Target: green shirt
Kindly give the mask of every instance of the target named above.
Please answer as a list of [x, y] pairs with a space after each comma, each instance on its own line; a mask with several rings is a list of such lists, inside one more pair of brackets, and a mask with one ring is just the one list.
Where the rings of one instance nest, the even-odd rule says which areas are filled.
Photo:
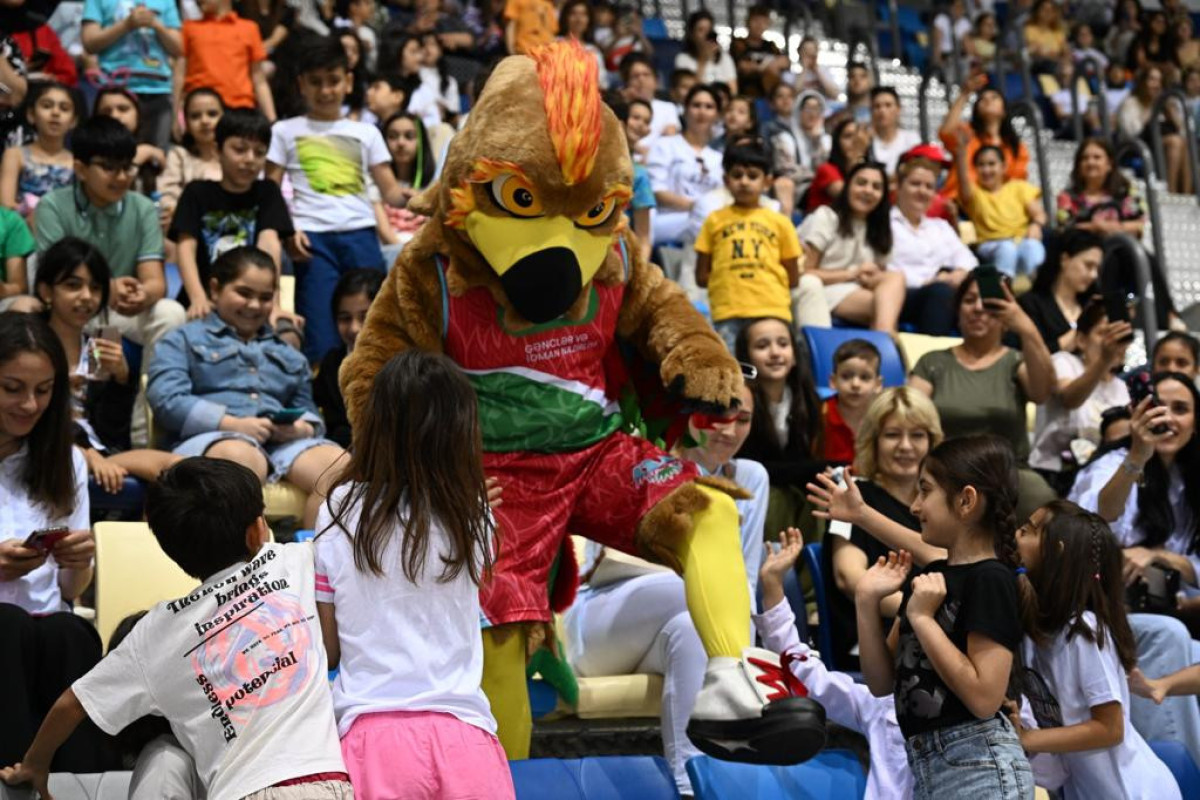
[[938, 411], [946, 438], [978, 434], [993, 434], [1010, 441], [1020, 466], [1026, 466], [1030, 451], [1030, 443], [1026, 427], [1026, 397], [1016, 375], [1024, 359], [1019, 351], [1009, 349], [991, 366], [978, 370], [969, 370], [960, 363], [951, 349], [925, 353], [913, 368], [912, 374], [929, 382], [933, 388], [932, 399]]
[[8, 278], [6, 266], [7, 259], [27, 256], [35, 250], [35, 243], [33, 237], [21, 216], [16, 212], [7, 208], [0, 208], [0, 282], [7, 282]]
[[114, 277], [136, 276], [139, 262], [163, 259], [163, 238], [156, 207], [148, 197], [130, 191], [118, 202], [104, 208], [95, 207], [87, 199], [80, 187], [74, 185], [54, 190], [45, 195], [38, 204], [35, 214], [37, 249], [40, 254], [64, 237], [73, 236], [88, 241], [103, 254]]

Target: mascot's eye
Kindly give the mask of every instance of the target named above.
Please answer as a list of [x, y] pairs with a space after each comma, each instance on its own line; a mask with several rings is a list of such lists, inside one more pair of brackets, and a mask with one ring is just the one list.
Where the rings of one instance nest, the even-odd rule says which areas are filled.
[[542, 216], [545, 212], [531, 185], [522, 177], [511, 173], [499, 176], [491, 182], [491, 192], [494, 202], [503, 210], [517, 217], [529, 218]]
[[582, 228], [593, 228], [598, 227], [610, 220], [618, 202], [615, 197], [608, 197], [575, 219], [575, 224]]

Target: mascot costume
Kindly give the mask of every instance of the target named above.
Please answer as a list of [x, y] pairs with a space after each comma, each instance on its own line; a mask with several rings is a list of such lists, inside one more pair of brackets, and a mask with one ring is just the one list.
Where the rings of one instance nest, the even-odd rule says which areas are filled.
[[[498, 478], [505, 494], [496, 516], [500, 549], [493, 573], [481, 586], [485, 657], [483, 682], [510, 758], [527, 757], [531, 723], [525, 675], [526, 633], [552, 619], [548, 578], [569, 532], [670, 566], [683, 576], [687, 605], [710, 662], [687, 732], [699, 748], [715, 757], [759, 763], [794, 763], [812, 756], [824, 743], [824, 712], [774, 654], [750, 647], [750, 605], [741, 552], [735, 484], [698, 475], [697, 469], [627, 431], [612, 374], [613, 357], [625, 346], [656, 366], [663, 386], [695, 408], [725, 409], [735, 404], [743, 382], [739, 365], [678, 287], [642, 259], [623, 212], [631, 195], [632, 167], [622, 126], [601, 100], [595, 59], [575, 43], [555, 43], [527, 56], [512, 56], [498, 64], [462, 131], [452, 140], [440, 180], [411, 201], [410, 208], [430, 218], [401, 252], [339, 377], [352, 422], [361, 411], [374, 378], [387, 360], [407, 347], [445, 353], [461, 366], [477, 392], [486, 474]], [[577, 571], [569, 557], [558, 573], [574, 586]]]

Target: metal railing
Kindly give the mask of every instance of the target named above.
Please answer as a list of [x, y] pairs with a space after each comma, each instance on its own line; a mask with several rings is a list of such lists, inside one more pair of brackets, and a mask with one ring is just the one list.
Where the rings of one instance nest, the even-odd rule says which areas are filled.
[[1050, 174], [1044, 146], [1041, 135], [1043, 126], [1040, 112], [1034, 102], [1030, 99], [1023, 99], [1008, 103], [1008, 114], [1011, 119], [1023, 118], [1032, 127], [1035, 156], [1039, 169], [1040, 181], [1043, 186], [1041, 197], [1047, 220], [1045, 227], [1051, 231], [1055, 226], [1055, 217], [1052, 192], [1045, 190], [1049, 181]]
[[[1146, 183], [1146, 198], [1151, 227], [1151, 241], [1161, 269], [1167, 272], [1166, 252], [1163, 234], [1163, 220], [1156, 188], [1153, 184], [1153, 159], [1148, 145], [1140, 139], [1124, 141], [1116, 151], [1117, 167], [1127, 162], [1128, 156], [1133, 155], [1141, 160], [1140, 176]], [[1145, 291], [1145, 287], [1151, 284], [1149, 261], [1144, 249], [1136, 239], [1128, 234], [1118, 233], [1109, 236], [1122, 236], [1129, 240], [1127, 250], [1134, 255], [1138, 286], [1138, 295], [1143, 308], [1142, 319], [1147, 342], [1150, 346], [1157, 338], [1157, 312], [1154, 298]]]
[[1079, 104], [1078, 89], [1079, 78], [1095, 75], [1099, 78], [1099, 88], [1095, 95], [1098, 101], [1098, 113], [1100, 117], [1102, 135], [1107, 140], [1111, 135], [1111, 124], [1108, 112], [1104, 73], [1103, 66], [1093, 56], [1089, 56], [1076, 63], [1074, 77], [1069, 88], [1070, 94], [1072, 114], [1072, 122], [1075, 141], [1082, 142], [1084, 138], [1084, 123]]
[[918, 103], [919, 127], [922, 141], [931, 142], [931, 129], [928, 114], [928, 88], [929, 82], [933, 77], [939, 79], [945, 88], [946, 102], [951, 105], [951, 91], [953, 87], [948, 81], [943, 67], [928, 61], [922, 73], [918, 91]]
[[1200, 155], [1191, 114], [1187, 112], [1186, 96], [1179, 87], [1164, 89], [1152, 107], [1149, 123], [1151, 143], [1156, 172], [1161, 179], [1166, 180], [1166, 165], [1162, 137], [1162, 120], [1167, 103], [1173, 100], [1178, 102], [1182, 112], [1183, 128], [1182, 134], [1187, 146], [1189, 162], [1193, 185], [1193, 190], [1200, 201]]

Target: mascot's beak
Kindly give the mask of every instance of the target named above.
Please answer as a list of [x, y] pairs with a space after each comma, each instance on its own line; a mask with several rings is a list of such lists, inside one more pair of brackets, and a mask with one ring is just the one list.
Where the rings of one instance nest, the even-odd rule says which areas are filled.
[[611, 233], [597, 234], [576, 225], [572, 219], [562, 216], [530, 218], [494, 217], [475, 210], [466, 217], [466, 231], [472, 242], [498, 276], [507, 297], [517, 312], [533, 323], [540, 324], [559, 318], [569, 309], [603, 264], [614, 238]]

